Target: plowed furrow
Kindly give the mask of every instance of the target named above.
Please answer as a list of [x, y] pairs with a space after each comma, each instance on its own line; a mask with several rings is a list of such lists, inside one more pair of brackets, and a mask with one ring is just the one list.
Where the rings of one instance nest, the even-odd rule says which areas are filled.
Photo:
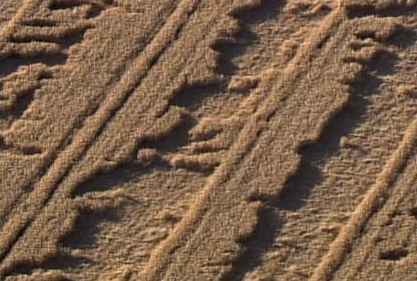
[[113, 114], [124, 102], [128, 96], [153, 64], [162, 51], [174, 40], [179, 28], [184, 24], [198, 3], [197, 1], [183, 1], [177, 8], [177, 9], [157, 35], [140, 56], [129, 69], [118, 85], [98, 109], [97, 113], [86, 119], [82, 127], [77, 133], [70, 144], [58, 155], [47, 172], [34, 187], [32, 192], [24, 201], [20, 200], [19, 206], [15, 206], [7, 221], [3, 226], [1, 232], [1, 255], [3, 259], [36, 216], [44, 205], [48, 202], [63, 176], [67, 173], [69, 168], [80, 158], [85, 150], [95, 140], [96, 135]]
[[[120, 163], [127, 160], [141, 141], [157, 139], [181, 121], [182, 110], [169, 105], [169, 99], [186, 83], [215, 78], [213, 68], [216, 62], [216, 53], [210, 48], [217, 36], [235, 28], [235, 22], [227, 17], [227, 11], [231, 11], [233, 5], [225, 2], [220, 5], [225, 11], [219, 20], [218, 13], [211, 11], [207, 5], [200, 5], [200, 1], [182, 1], [158, 33], [137, 58], [132, 62], [124, 75], [107, 96], [94, 113], [81, 122], [80, 127], [73, 135], [70, 143], [58, 154], [45, 174], [33, 187], [32, 192], [25, 194], [15, 206], [2, 228], [3, 274], [9, 272], [17, 265], [27, 263], [34, 264], [56, 253], [56, 242], [71, 229], [74, 219], [69, 213], [77, 214], [77, 203], [68, 197], [79, 184], [101, 170], [113, 168]], [[57, 229], [52, 236], [49, 230], [48, 246], [37, 252], [21, 252], [29, 241], [32, 248], [37, 243], [45, 244], [45, 230], [52, 226], [49, 222], [59, 219], [63, 221], [61, 229]], [[193, 21], [196, 26], [187, 24], [197, 8], [207, 17], [195, 17]], [[184, 48], [200, 50], [192, 57], [182, 51]], [[169, 70], [165, 80], [157, 81], [162, 69]], [[80, 167], [74, 165], [84, 157]], [[117, 133], [121, 128], [125, 129], [122, 134]], [[88, 165], [88, 169], [84, 169], [85, 161]], [[196, 37], [200, 38], [199, 42], [194, 41]]]
[[358, 225], [362, 230], [361, 235], [351, 235], [349, 239], [351, 244], [352, 252], [343, 256], [343, 263], [334, 271], [333, 280], [353, 280], [367, 276], [372, 277], [381, 273], [394, 279], [397, 273], [410, 272], [406, 274], [412, 280], [417, 275], [414, 269], [415, 259], [415, 218], [412, 211], [415, 204], [415, 197], [413, 193], [415, 189], [416, 172], [415, 145], [415, 122], [413, 122], [407, 130], [403, 142], [394, 155], [392, 159], [403, 149], [405, 143], [415, 146], [401, 156], [402, 167], [398, 166], [394, 177], [386, 184], [386, 188], [378, 190], [378, 204], [369, 204], [373, 209], [367, 212], [363, 207], [364, 202], [369, 202], [371, 194], [370, 192], [358, 207], [356, 213], [364, 222]]
[[[17, 159], [13, 159], [13, 154], [23, 156], [21, 160], [27, 163], [32, 162], [31, 168], [27, 170], [27, 174], [34, 173], [32, 176], [22, 178], [23, 182], [25, 186], [33, 184], [37, 176], [46, 168], [38, 165], [47, 159], [40, 156], [45, 152], [41, 145], [34, 144], [31, 139], [25, 144], [21, 143], [25, 141], [22, 134], [20, 140], [20, 144], [9, 140], [7, 135], [13, 134], [16, 128], [20, 124], [29, 122], [40, 123], [45, 120], [33, 114], [32, 104], [35, 95], [40, 95], [40, 89], [47, 84], [45, 79], [52, 78], [51, 69], [46, 67], [61, 63], [61, 60], [54, 60], [55, 52], [50, 50], [47, 43], [28, 41], [28, 43], [17, 44], [10, 42], [15, 32], [20, 30], [20, 23], [23, 22], [38, 10], [44, 8], [45, 2], [26, 1], [22, 7], [4, 31], [1, 37], [4, 44], [2, 51], [2, 60], [5, 60], [6, 65], [12, 63], [7, 58], [14, 57], [22, 57], [27, 59], [23, 61], [23, 65], [28, 65], [28, 67], [22, 67], [19, 62], [16, 68], [20, 67], [18, 70], [2, 79], [3, 84], [2, 95], [1, 108], [6, 118], [8, 124], [7, 128], [2, 131], [2, 145], [1, 149], [3, 153], [5, 168], [3, 173], [6, 173], [9, 162], [19, 166]], [[16, 190], [8, 190], [13, 184], [9, 182], [11, 175], [5, 174], [2, 179], [5, 184], [1, 191], [7, 193], [15, 191], [14, 194], [6, 197], [0, 203], [0, 212], [3, 218], [2, 225], [6, 220], [11, 208], [25, 191], [23, 187], [16, 186]], [[45, 57], [32, 61], [26, 57], [37, 56], [39, 51]], [[59, 50], [67, 48], [70, 46], [63, 46], [63, 48], [58, 44], [53, 44]], [[24, 160], [24, 156], [32, 156], [37, 153], [33, 158]], [[21, 129], [28, 131], [31, 130], [24, 125]], [[71, 45], [78, 42], [77, 40], [68, 44]], [[32, 114], [32, 118], [27, 118], [28, 114]], [[66, 62], [68, 56], [65, 56], [64, 63]], [[50, 28], [51, 35], [54, 33]], [[66, 31], [61, 29], [61, 33]]]
[[[258, 260], [239, 260], [243, 270], [235, 270], [233, 276], [238, 280], [251, 280], [251, 278], [272, 278], [288, 280], [309, 280], [317, 268], [317, 264], [311, 261], [321, 260], [327, 253], [329, 247], [352, 214], [383, 171], [384, 163], [388, 163], [392, 153], [400, 144], [409, 122], [416, 114], [414, 97], [400, 94], [400, 89], [409, 87], [416, 74], [408, 72], [405, 80], [403, 67], [407, 66], [412, 62], [412, 58], [396, 55], [405, 51], [410, 52], [416, 42], [410, 38], [409, 44], [398, 44], [398, 39], [405, 34], [414, 34], [412, 26], [408, 26], [407, 21], [413, 19], [385, 17], [386, 22], [396, 23], [398, 30], [384, 40], [378, 39], [371, 26], [381, 22], [382, 17], [367, 17], [346, 20], [347, 24], [351, 21], [351, 29], [356, 35], [351, 44], [352, 48], [362, 45], [360, 37], [377, 39], [390, 50], [386, 53], [381, 53], [369, 61], [362, 61], [365, 67], [363, 72], [351, 81], [349, 92], [351, 96], [343, 109], [334, 116], [323, 130], [317, 142], [304, 145], [300, 150], [301, 164], [296, 173], [290, 177], [284, 186], [282, 194], [274, 198], [268, 198], [266, 211], [259, 217], [261, 221], [257, 230], [268, 229], [269, 231], [248, 242], [249, 251], [259, 256]], [[257, 245], [262, 240], [269, 240], [266, 250], [258, 250]], [[381, 193], [378, 200], [383, 200]]]
[[[278, 21], [284, 38], [272, 39], [272, 21], [260, 24], [248, 52], [230, 46], [240, 43], [233, 37], [245, 36], [238, 14], [248, 17], [253, 8], [272, 5], [268, 0], [212, 0], [144, 1], [140, 3], [106, 0], [27, 0], [0, 29], [0, 81], [0, 279], [63, 279], [93, 272], [87, 279], [113, 280], [117, 274], [124, 280], [306, 280], [317, 281], [379, 278], [382, 271], [388, 276], [406, 271], [416, 263], [417, 240], [414, 236], [417, 214], [413, 192], [415, 177], [415, 152], [417, 132], [415, 88], [408, 80], [415, 79], [414, 67], [416, 38], [415, 1], [389, 0], [283, 1], [283, 21]], [[124, 220], [128, 225], [107, 224], [109, 237], [125, 231], [130, 242], [120, 243], [121, 238], [105, 249], [112, 258], [127, 252], [123, 276], [111, 262], [97, 260], [107, 256], [97, 241], [82, 237], [93, 248], [85, 249], [67, 241], [79, 230], [77, 224], [84, 215], [113, 210], [122, 213], [122, 206], [129, 210]], [[185, 97], [198, 91], [219, 93], [200, 108], [194, 102], [203, 97]], [[226, 99], [224, 92], [233, 93], [235, 109], [216, 110], [225, 114], [212, 114]], [[258, 75], [242, 75], [265, 66], [271, 67]], [[84, 260], [88, 265], [73, 272], [77, 260]], [[268, 62], [262, 61], [275, 51], [279, 53]], [[128, 246], [115, 254], [116, 245]], [[231, 61], [223, 64], [221, 54]], [[396, 226], [402, 231], [391, 233]], [[56, 276], [50, 268], [58, 269]]]
[[[395, 33], [400, 22], [391, 18], [381, 19], [368, 18], [363, 20], [351, 21], [346, 17], [345, 5], [341, 3], [339, 7], [319, 26], [282, 73], [280, 78], [276, 72], [262, 82], [260, 90], [271, 94], [266, 102], [258, 106], [258, 110], [246, 123], [227, 157], [212, 176], [187, 215], [171, 235], [154, 254], [145, 273], [147, 280], [174, 280], [182, 276], [192, 280], [198, 276], [199, 280], [215, 280], [219, 278], [230, 280], [235, 277], [233, 273], [224, 275], [232, 266], [236, 258], [242, 251], [241, 242], [249, 239], [257, 222], [257, 213], [262, 211], [262, 205], [278, 198], [282, 188], [301, 163], [296, 151], [304, 144], [316, 141], [335, 114], [347, 106], [350, 98], [350, 88], [356, 79], [363, 75], [369, 64], [380, 56], [390, 52], [383, 44]], [[339, 69], [339, 74], [335, 74], [331, 69]], [[273, 146], [275, 153], [266, 148]]]
[[[270, 93], [267, 100], [259, 106], [259, 110], [249, 119], [227, 157], [210, 179], [187, 215], [173, 233], [154, 254], [145, 272], [145, 280], [169, 280], [183, 277], [192, 280], [198, 276], [199, 280], [215, 280], [221, 277], [230, 267], [233, 261], [241, 250], [238, 241], [243, 240], [251, 233], [256, 222], [256, 215], [261, 205], [257, 199], [279, 192], [278, 186], [291, 174], [298, 160], [294, 152], [300, 143], [316, 138], [317, 133], [330, 116], [346, 102], [347, 95], [344, 91], [330, 90], [326, 95], [312, 90], [307, 100], [316, 105], [313, 110], [302, 108], [302, 104], [306, 103], [305, 98], [301, 99], [297, 94], [302, 88], [297, 79], [305, 79], [313, 85], [325, 76], [323, 72], [316, 76], [303, 78], [307, 71], [303, 66], [320, 67], [314, 64], [314, 59], [320, 51], [316, 48], [326, 39], [329, 32], [333, 32], [341, 23], [343, 10], [338, 10], [328, 18], [292, 61], [280, 78], [275, 71], [263, 81], [258, 91]], [[286, 111], [295, 107], [305, 121], [301, 122], [295, 115], [291, 120], [285, 120]], [[272, 155], [268, 152], [268, 156], [262, 152], [264, 145], [273, 146], [277, 149], [277, 153]], [[347, 67], [343, 72], [358, 71], [359, 66], [342, 64]], [[320, 110], [314, 100], [319, 100], [327, 110]], [[291, 128], [295, 123], [300, 134], [292, 133]], [[308, 120], [322, 120], [314, 127]], [[325, 63], [334, 63], [328, 55]], [[336, 84], [337, 89], [344, 89], [343, 84]], [[277, 138], [275, 133], [289, 138]], [[335, 81], [346, 77], [342, 77], [331, 79]], [[290, 141], [291, 145], [287, 143], [276, 143]], [[281, 118], [280, 122], [273, 118]]]

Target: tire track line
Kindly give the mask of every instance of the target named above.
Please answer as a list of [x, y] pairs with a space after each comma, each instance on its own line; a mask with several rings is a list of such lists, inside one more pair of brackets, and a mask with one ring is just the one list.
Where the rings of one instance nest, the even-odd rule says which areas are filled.
[[[26, 42], [13, 42], [13, 37], [20, 31], [19, 28], [27, 26], [28, 18], [30, 22], [32, 15], [41, 9], [46, 9], [53, 13], [53, 10], [48, 5], [52, 1], [38, 0], [26, 0], [19, 11], [19, 15], [13, 19], [15, 19], [14, 23], [9, 25], [7, 30], [2, 33], [3, 37], [5, 43], [19, 44], [26, 45], [34, 42], [38, 44], [58, 44], [62, 45], [63, 49], [69, 49], [72, 45], [80, 42], [74, 42], [66, 47], [64, 43], [59, 43], [45, 42], [48, 40], [36, 39], [32, 38]], [[6, 204], [0, 206], [0, 217], [3, 221], [0, 221], [0, 229], [2, 228], [4, 223], [8, 220], [9, 216], [14, 210], [15, 206], [27, 199], [29, 193], [26, 189], [36, 184], [52, 164], [57, 154], [63, 147], [62, 142], [61, 144], [50, 149], [51, 151], [43, 157], [43, 164], [37, 169], [38, 174], [28, 180], [23, 186], [21, 190], [16, 191], [15, 196], [12, 200], [6, 200]], [[20, 152], [20, 148], [11, 146], [7, 147], [3, 147], [6, 153], [11, 152], [16, 154]], [[48, 64], [44, 61], [30, 62], [30, 58], [28, 64], [18, 64], [27, 66], [38, 63]], [[14, 124], [20, 120], [19, 117], [9, 125], [9, 127], [3, 131], [6, 132], [12, 128]], [[93, 26], [87, 26], [79, 31], [75, 31], [74, 34], [79, 34]], [[38, 56], [46, 59], [49, 58], [49, 55], [54, 56], [54, 53], [49, 54], [45, 52], [45, 54]], [[31, 104], [33, 99], [22, 112], [22, 116]], [[70, 31], [65, 37], [73, 36]], [[35, 91], [36, 91], [43, 87], [40, 85]], [[71, 9], [70, 5], [64, 9]], [[66, 56], [64, 64], [68, 61]], [[0, 43], [2, 42], [2, 38], [0, 35]], [[49, 65], [47, 67], [53, 67], [53, 65]], [[73, 127], [72, 131], [77, 131]], [[22, 153], [22, 155], [27, 156], [27, 154]], [[11, 74], [12, 74], [18, 70], [15, 70]], [[16, 152], [12, 151], [16, 148]], [[95, 17], [99, 15], [98, 13]], [[72, 133], [71, 131], [68, 135]]]
[[399, 173], [403, 168], [417, 142], [417, 115], [416, 118], [406, 130], [403, 138], [397, 149], [388, 161], [375, 183], [370, 189], [361, 202], [356, 208], [349, 220], [342, 228], [336, 238], [331, 245], [327, 254], [315, 270], [309, 281], [323, 281], [330, 280], [333, 274], [340, 265], [351, 248], [355, 238], [359, 235], [362, 229], [372, 214], [376, 209], [380, 201], [389, 190]]
[[[393, 192], [386, 200], [385, 208], [381, 209], [378, 213], [381, 214], [382, 218], [379, 222], [380, 227], [375, 231], [372, 232], [370, 236], [366, 241], [365, 247], [360, 248], [360, 254], [353, 265], [349, 268], [349, 272], [346, 276], [346, 280], [355, 280], [356, 273], [359, 273], [365, 264], [366, 260], [375, 248], [377, 244], [379, 234], [383, 231], [382, 225], [387, 225], [389, 220], [393, 218], [396, 210], [399, 208], [406, 197], [412, 193], [412, 189], [415, 185], [417, 178], [417, 162], [415, 158], [404, 166], [404, 171], [400, 178], [404, 178], [395, 182], [395, 189], [393, 186]], [[407, 236], [415, 235], [415, 232], [409, 229]], [[416, 152], [414, 145], [410, 154]]]
[[[191, 57], [181, 53], [184, 60], [179, 59], [180, 63], [179, 66], [166, 66], [167, 57], [177, 56], [171, 51], [178, 50], [178, 46], [182, 46], [182, 51], [184, 48], [183, 43], [189, 39], [191, 33], [199, 37], [196, 44], [187, 44], [187, 50], [198, 50], [210, 48], [210, 42], [216, 38], [216, 29], [219, 18], [216, 12], [209, 10], [211, 15], [204, 18], [194, 16], [192, 23], [196, 20], [204, 23], [204, 26], [198, 28], [198, 32], [187, 30], [191, 26], [189, 20], [186, 23], [187, 32], [180, 30], [180, 34], [177, 34], [179, 40], [175, 42], [173, 46], [164, 47], [168, 50], [162, 55], [161, 64], [157, 64], [134, 90], [138, 94], [130, 95], [119, 111], [111, 116], [94, 144], [87, 148], [79, 161], [73, 165], [59, 183], [60, 193], [54, 193], [39, 212], [46, 213], [49, 207], [58, 206], [62, 203], [62, 197], [71, 194], [84, 179], [93, 175], [104, 166], [95, 165], [99, 162], [94, 155], [91, 159], [88, 154], [92, 150], [96, 151], [94, 154], [99, 155], [102, 160], [101, 164], [108, 168], [106, 162], [110, 160], [112, 169], [118, 160], [112, 161], [106, 156], [106, 152], [113, 151], [112, 156], [116, 149], [111, 149], [123, 146], [123, 155], [130, 155], [138, 144], [137, 137], [127, 137], [131, 134], [122, 134], [124, 137], [114, 139], [111, 135], [106, 133], [114, 127], [114, 121], [122, 126], [115, 126], [123, 129], [127, 132], [137, 132], [137, 124], [144, 123], [152, 128], [140, 128], [140, 133], [146, 133], [165, 126], [159, 126], [154, 122], [149, 122], [149, 118], [142, 119], [146, 116], [154, 115], [155, 106], [159, 103], [159, 99], [164, 105], [172, 94], [175, 94], [177, 90], [167, 89], [166, 95], [163, 88], [167, 87], [176, 89], [182, 87], [185, 79], [190, 83], [194, 83], [194, 81], [187, 78], [189, 73], [192, 73], [199, 64], [200, 66], [202, 59], [206, 64], [216, 57], [207, 56], [207, 52], [196, 52], [196, 55]], [[28, 246], [21, 246], [27, 241], [33, 238], [40, 240], [32, 235], [40, 227], [36, 224], [43, 216], [38, 214], [32, 223], [32, 227], [28, 227], [25, 231], [24, 239], [20, 239], [14, 247], [13, 255], [9, 255], [3, 263], [3, 269], [0, 269], [0, 275], [2, 270], [4, 274], [9, 274], [17, 259], [24, 258], [24, 252], [21, 250]], [[152, 92], [151, 96], [159, 92], [158, 97], [152, 98], [148, 98], [140, 93], [146, 93], [147, 86], [150, 86], [148, 78], [156, 76], [159, 71], [155, 72], [155, 67], [159, 70], [166, 67], [171, 68], [170, 72], [174, 81], [169, 82], [163, 81], [160, 83], [167, 86], [162, 88], [158, 83], [156, 86], [163, 89]], [[171, 122], [175, 120], [175, 113], [169, 113], [169, 111], [176, 112], [176, 106], [168, 105], [171, 109], [169, 109], [162, 115], [165, 117], [155, 117], [156, 122], [168, 117], [167, 121]], [[214, 79], [218, 74], [211, 68], [212, 64], [209, 62], [207, 73], [207, 79]], [[98, 138], [106, 138], [109, 137], [110, 141], [104, 146]], [[92, 161], [90, 165], [84, 165], [85, 169], [78, 164], [84, 161]], [[235, 30], [235, 21], [230, 21], [231, 30]], [[132, 123], [128, 121], [133, 115], [138, 122]], [[208, 9], [205, 6], [198, 10], [198, 14]], [[202, 79], [198, 72], [194, 79]], [[158, 105], [157, 110], [162, 113], [162, 107]], [[95, 146], [97, 143], [101, 143], [98, 148], [98, 154]], [[226, 0], [223, 5], [228, 7], [229, 5]], [[219, 25], [221, 32], [225, 25]], [[56, 237], [52, 235], [51, 240], [54, 241]], [[216, 54], [210, 49], [211, 54]], [[47, 234], [42, 237], [48, 237]], [[176, 86], [170, 87], [175, 84]]]
[[1, 230], [0, 235], [0, 257], [2, 261], [12, 249], [14, 244], [30, 225], [35, 218], [54, 193], [59, 183], [66, 175], [69, 169], [75, 164], [85, 151], [94, 141], [104, 125], [121, 107], [132, 93], [135, 88], [146, 75], [149, 70], [162, 54], [166, 47], [176, 40], [176, 35], [181, 29], [195, 10], [200, 2], [199, 0], [183, 0], [172, 14], [153, 40], [145, 49], [141, 56], [136, 59], [123, 76], [120, 83], [110, 92], [103, 103], [94, 114], [86, 119], [83, 126], [75, 136], [72, 142], [60, 153], [47, 172], [35, 186], [33, 191], [23, 203], [18, 206], [20, 210], [16, 210], [15, 214], [9, 219]]
[[[69, 138], [77, 132], [82, 126], [82, 122], [94, 113], [89, 113], [91, 114], [87, 114], [83, 121], [82, 119], [80, 124], [74, 124], [68, 133], [64, 136], [62, 136], [62, 141], [56, 146], [50, 149], [50, 152], [43, 157], [44, 159], [42, 167], [39, 170], [39, 175], [34, 178], [30, 179], [30, 181], [24, 185], [25, 189], [29, 189], [29, 187], [33, 186], [39, 181], [41, 177], [45, 175], [48, 169], [53, 163], [57, 157], [57, 154], [61, 151], [65, 149], [66, 144], [66, 139]], [[18, 205], [22, 202], [28, 198], [28, 192], [23, 190], [18, 192], [20, 193], [13, 199], [7, 202], [7, 206], [0, 206], [0, 217], [4, 220], [0, 222], [0, 229], [2, 228], [3, 224], [7, 221], [9, 216], [13, 211], [14, 206]], [[116, 70], [116, 74], [113, 80], [109, 83], [107, 87], [110, 91], [119, 83], [123, 76], [123, 74], [127, 72], [126, 70], [130, 68], [134, 60], [140, 55], [138, 54], [129, 56], [128, 60], [125, 67], [123, 71]], [[152, 29], [149, 38], [151, 39], [145, 43], [145, 47], [150, 44], [155, 37], [158, 32], [161, 28]], [[101, 101], [91, 112], [96, 112], [100, 105]], [[18, 21], [24, 21], [27, 15], [23, 15]], [[42, 4], [42, 0], [36, 0], [39, 1], [39, 5], [35, 5], [35, 8]], [[170, 11], [169, 16], [174, 12]], [[85, 111], [80, 114], [85, 114]], [[19, 120], [13, 121], [15, 122], [20, 121]], [[10, 128], [14, 125], [12, 124], [9, 128]]]
[[[26, 16], [26, 12], [31, 10], [42, 5], [43, 0], [24, 0], [22, 5], [16, 13], [15, 15], [1, 31], [0, 29], [0, 43], [8, 43], [8, 42], [13, 34], [16, 27], [20, 22], [24, 20]], [[3, 225], [5, 220], [7, 220], [9, 215], [12, 211], [13, 207], [15, 207], [20, 197], [24, 194], [20, 194], [17, 199], [12, 202], [8, 202], [10, 207], [5, 209], [0, 208], [0, 218], [4, 221], [0, 221], [0, 229]], [[2, 46], [0, 44], [0, 51]], [[1, 245], [0, 248], [1, 250]]]
[[[195, 200], [189, 211], [167, 239], [163, 241], [160, 245], [152, 254], [149, 262], [143, 273], [143, 280], [150, 281], [160, 280], [166, 278], [166, 272], [170, 262], [170, 258], [174, 251], [183, 246], [188, 241], [190, 236], [197, 232], [202, 222], [204, 217], [209, 211], [211, 203], [218, 197], [222, 190], [218, 191], [228, 181], [232, 178], [237, 164], [250, 152], [257, 140], [261, 132], [267, 128], [267, 123], [279, 108], [279, 105], [291, 94], [290, 91], [283, 91], [284, 95], [271, 95], [262, 102], [256, 112], [248, 121], [240, 133], [238, 138], [232, 147], [227, 157], [210, 178], [202, 191]], [[344, 1], [340, 0], [334, 13], [329, 16], [315, 34], [311, 36], [305, 47], [301, 50], [282, 73], [282, 77], [277, 88], [279, 90], [285, 89], [294, 80], [302, 74], [299, 65], [303, 65], [303, 62], [310, 60], [316, 48], [326, 41], [329, 33], [342, 22], [344, 10]], [[276, 78], [275, 73], [271, 73], [266, 77], [260, 86], [260, 91], [268, 91], [271, 85]]]

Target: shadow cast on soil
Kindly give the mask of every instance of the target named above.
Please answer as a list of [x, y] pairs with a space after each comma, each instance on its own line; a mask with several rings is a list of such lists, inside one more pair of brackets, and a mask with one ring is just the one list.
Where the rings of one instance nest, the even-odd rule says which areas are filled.
[[[192, 111], [200, 107], [205, 99], [224, 93], [231, 76], [236, 73], [237, 67], [233, 64], [233, 59], [244, 54], [250, 44], [254, 44], [257, 40], [257, 36], [249, 30], [250, 26], [278, 17], [280, 11], [285, 1], [265, 0], [259, 8], [247, 10], [242, 10], [233, 15], [240, 23], [242, 28], [238, 34], [233, 36], [237, 41], [226, 41], [220, 40], [212, 47], [220, 53], [220, 59], [217, 70], [218, 74], [222, 74], [225, 78], [215, 83], [198, 85], [194, 84], [181, 90], [171, 102], [171, 105], [180, 106]], [[155, 170], [168, 170], [172, 168], [162, 161], [157, 161], [146, 168], [133, 161], [125, 164], [111, 171], [104, 172], [81, 184], [73, 194], [72, 198], [82, 197], [92, 192], [104, 192], [126, 183], [139, 180], [144, 175], [151, 173]], [[61, 242], [61, 246], [67, 249], [87, 249], [95, 247], [100, 230], [100, 224], [105, 221], [116, 222], [120, 221], [120, 209], [108, 209], [83, 213], [79, 217], [74, 228]], [[163, 153], [171, 153], [190, 143], [188, 132], [196, 125], [196, 120], [189, 118], [182, 126], [173, 131], [170, 135], [155, 142], [145, 142], [141, 144], [141, 148], [154, 148]], [[12, 274], [30, 274], [35, 269], [41, 268], [45, 269], [76, 268], [95, 263], [91, 260], [63, 255], [49, 259], [41, 265], [32, 266], [27, 264], [19, 265]], [[256, 246], [266, 249], [273, 240], [264, 239], [264, 233], [273, 233], [279, 224], [269, 224], [275, 216], [275, 210], [268, 208], [261, 217], [265, 222], [258, 232], [260, 242]], [[22, 63], [18, 60], [14, 60], [0, 74], [6, 74], [17, 69]], [[47, 61], [51, 64], [61, 64], [64, 60]]]
[[272, 198], [260, 198], [266, 207], [262, 209], [258, 215], [258, 223], [252, 236], [243, 243], [244, 250], [242, 255], [233, 263], [232, 270], [225, 275], [222, 281], [232, 281], [243, 280], [246, 275], [254, 270], [261, 264], [264, 254], [272, 247], [282, 228], [285, 223], [279, 214], [283, 211], [290, 211], [295, 212], [303, 208], [313, 189], [324, 180], [320, 168], [324, 164], [333, 156], [340, 152], [340, 141], [342, 137], [347, 135], [357, 128], [366, 120], [368, 108], [370, 104], [369, 100], [371, 96], [380, 94], [380, 87], [383, 82], [382, 77], [393, 73], [398, 58], [393, 55], [386, 53], [367, 64], [367, 69], [351, 84], [349, 100], [344, 108], [335, 115], [327, 124], [317, 142], [304, 144], [297, 151], [301, 156], [301, 161], [295, 174], [290, 177], [278, 195]]

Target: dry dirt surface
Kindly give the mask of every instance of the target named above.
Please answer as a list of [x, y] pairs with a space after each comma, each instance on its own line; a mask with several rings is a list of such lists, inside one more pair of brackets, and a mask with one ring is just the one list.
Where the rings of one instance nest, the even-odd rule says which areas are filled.
[[0, 281], [274, 281], [417, 280], [417, 0], [0, 0]]

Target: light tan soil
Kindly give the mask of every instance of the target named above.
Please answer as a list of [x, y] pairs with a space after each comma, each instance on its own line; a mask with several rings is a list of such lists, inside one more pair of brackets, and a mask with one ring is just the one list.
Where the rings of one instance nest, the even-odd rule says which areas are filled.
[[0, 280], [91, 281], [170, 281], [195, 280], [244, 281], [417, 280], [417, 192], [416, 188], [417, 102], [417, 2], [412, 0], [50, 0], [3, 0], [0, 4]]

